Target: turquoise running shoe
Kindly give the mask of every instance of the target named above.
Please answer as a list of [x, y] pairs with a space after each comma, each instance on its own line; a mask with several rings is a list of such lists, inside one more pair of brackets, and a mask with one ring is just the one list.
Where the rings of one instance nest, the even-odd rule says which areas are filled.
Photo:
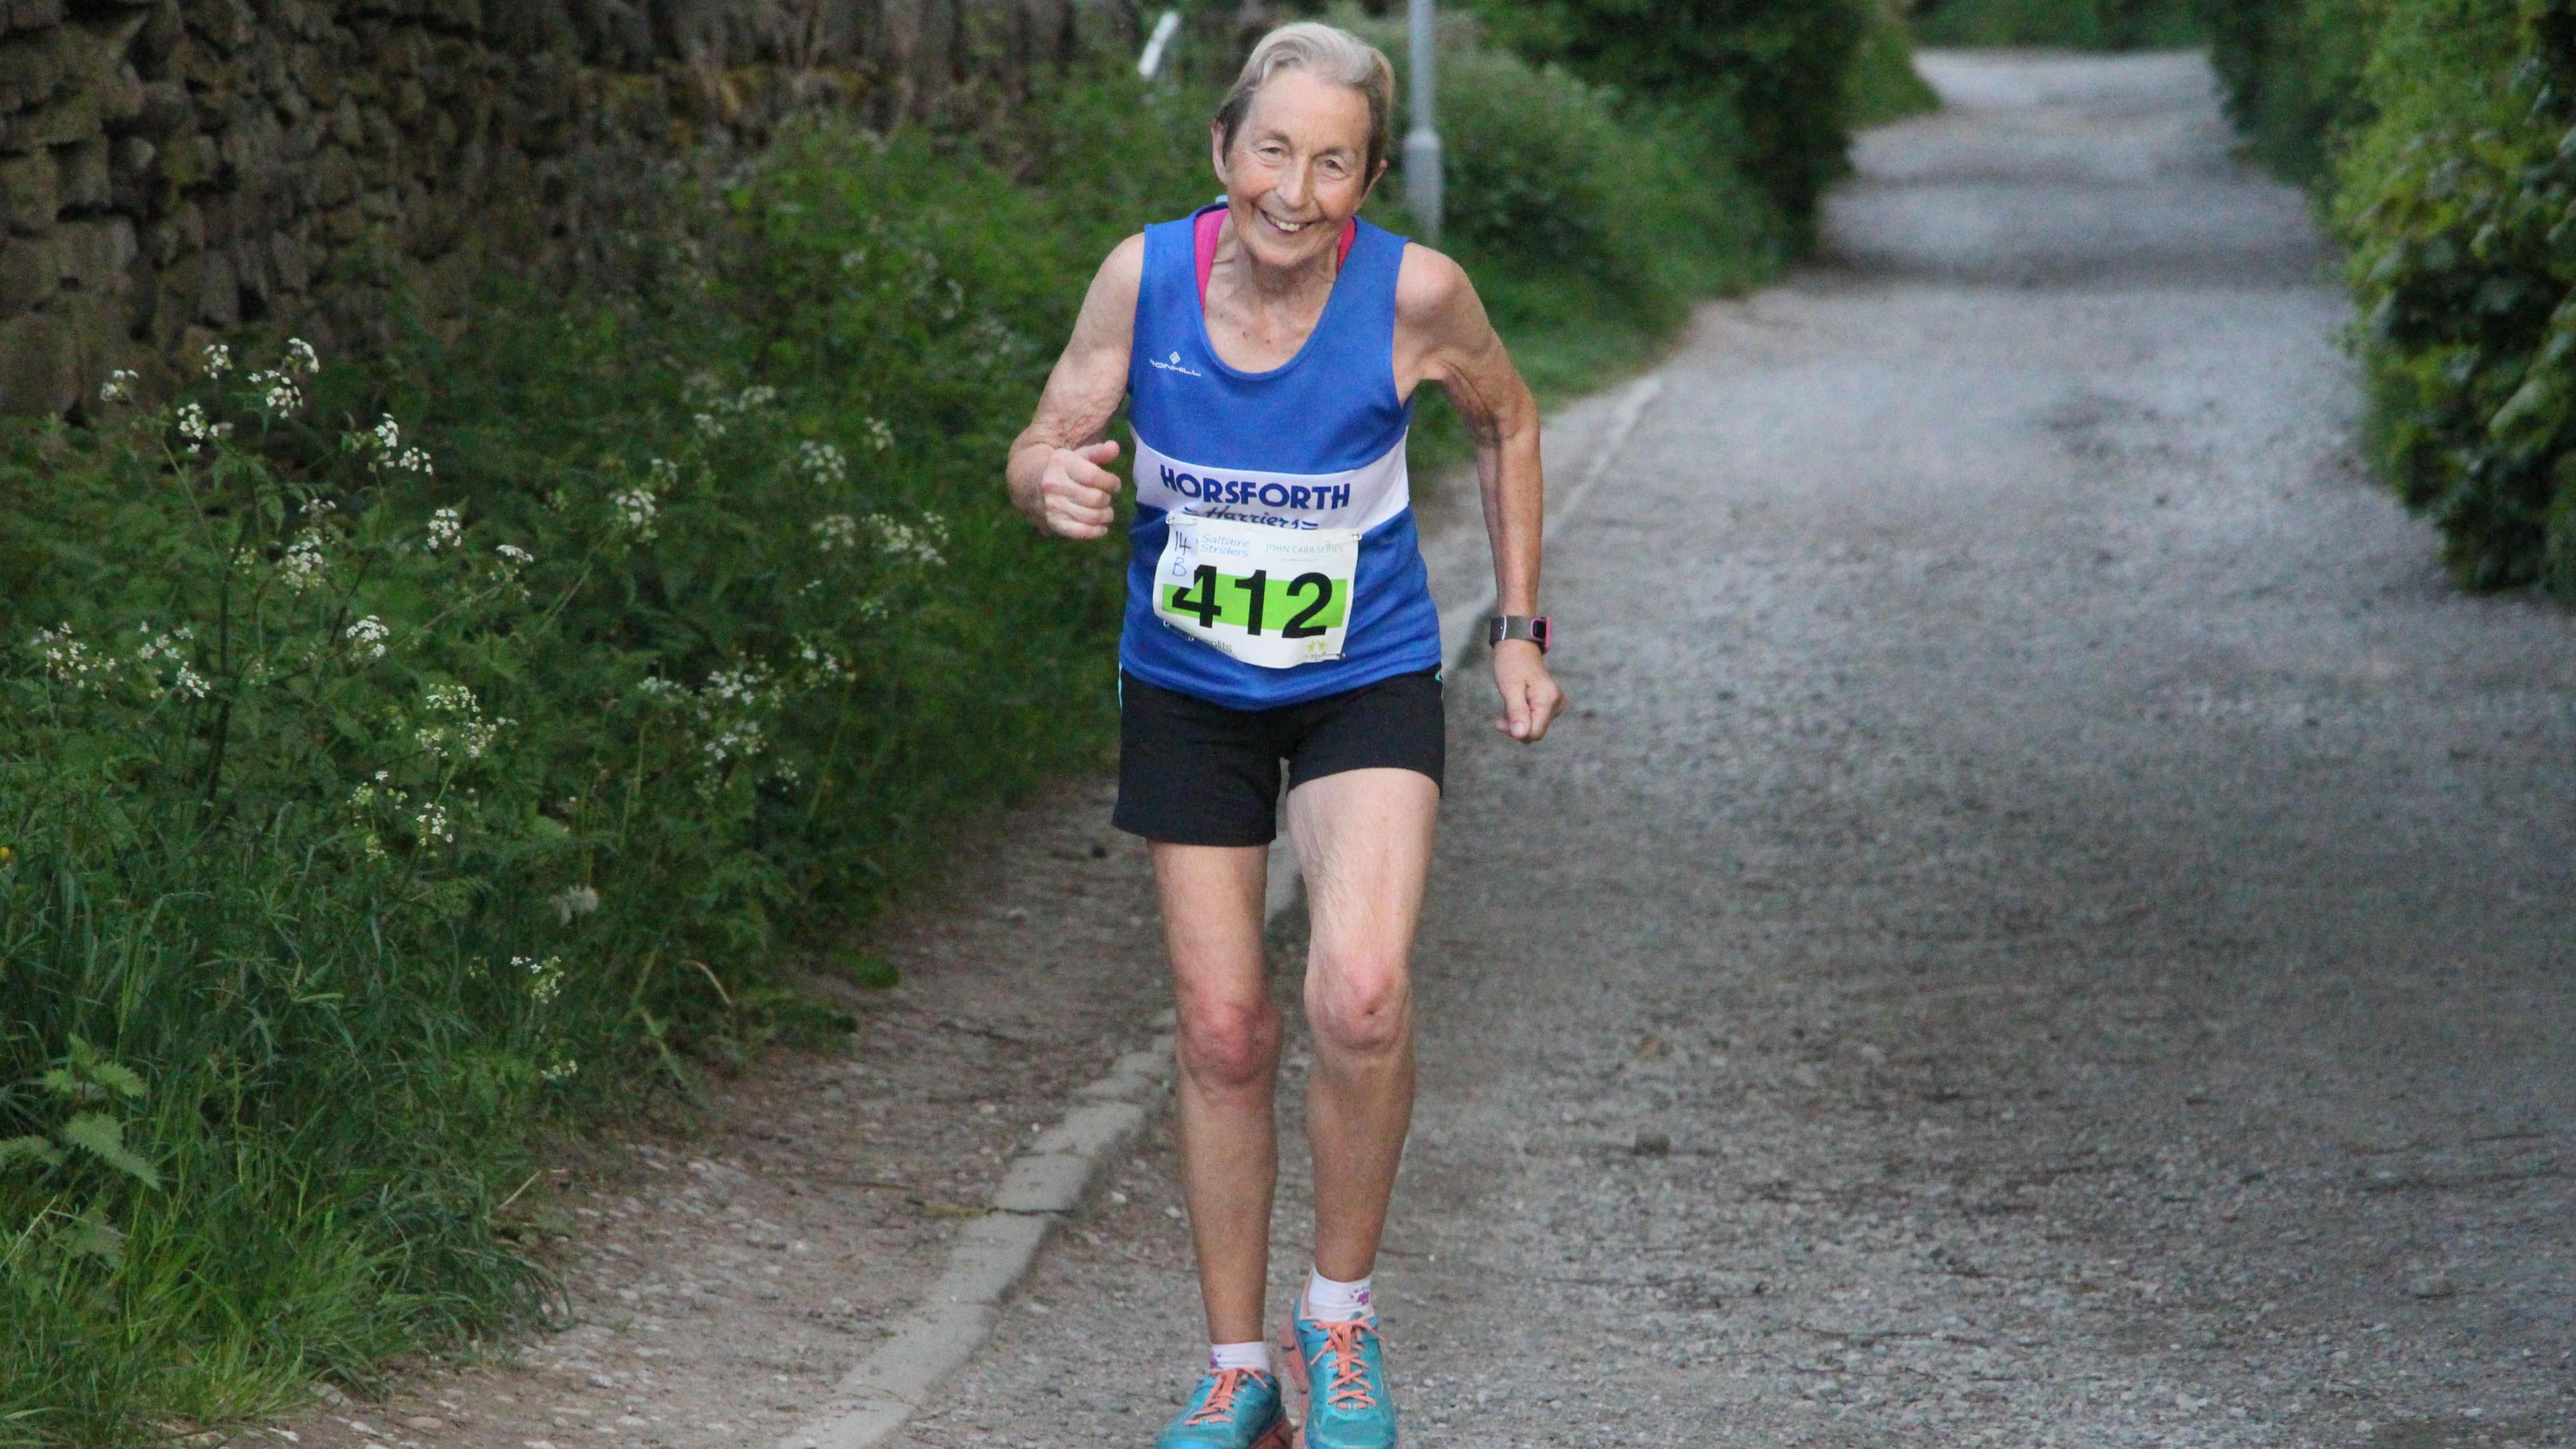
[[1248, 1369], [1232, 1368], [1207, 1372], [1177, 1416], [1157, 1437], [1155, 1449], [1291, 1449], [1290, 1430], [1283, 1412], [1279, 1384], [1273, 1376]]
[[1399, 1439], [1394, 1408], [1385, 1381], [1382, 1345], [1374, 1316], [1359, 1321], [1319, 1323], [1304, 1316], [1302, 1306], [1290, 1315], [1295, 1352], [1290, 1357], [1290, 1371], [1307, 1395], [1302, 1449], [1398, 1449]]

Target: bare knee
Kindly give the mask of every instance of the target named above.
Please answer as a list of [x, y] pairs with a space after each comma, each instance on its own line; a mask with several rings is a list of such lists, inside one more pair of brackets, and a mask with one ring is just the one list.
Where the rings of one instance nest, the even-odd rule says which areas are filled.
[[1310, 1025], [1320, 1046], [1353, 1056], [1379, 1056], [1399, 1049], [1410, 1033], [1409, 989], [1401, 961], [1336, 960], [1320, 964], [1310, 959], [1307, 1004]]
[[1183, 1004], [1178, 1013], [1178, 1052], [1181, 1068], [1194, 1082], [1216, 1089], [1238, 1089], [1264, 1082], [1276, 1065], [1282, 1031], [1279, 1014], [1268, 1000], [1212, 1001]]

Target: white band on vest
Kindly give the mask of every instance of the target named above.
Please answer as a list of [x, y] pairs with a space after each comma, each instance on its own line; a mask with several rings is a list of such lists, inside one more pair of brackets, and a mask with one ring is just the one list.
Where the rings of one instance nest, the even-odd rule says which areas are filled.
[[1167, 456], [1138, 437], [1134, 473], [1138, 503], [1161, 510], [1300, 529], [1330, 528], [1366, 531], [1398, 517], [1410, 504], [1404, 439], [1401, 435], [1387, 453], [1362, 468], [1334, 474], [1294, 474], [1198, 466]]

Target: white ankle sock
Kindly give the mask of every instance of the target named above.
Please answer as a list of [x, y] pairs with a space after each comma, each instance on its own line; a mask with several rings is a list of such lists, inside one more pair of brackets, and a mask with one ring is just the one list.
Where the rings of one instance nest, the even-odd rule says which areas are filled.
[[1270, 1347], [1265, 1341], [1210, 1345], [1209, 1370], [1215, 1372], [1231, 1369], [1244, 1369], [1266, 1374], [1274, 1373]]
[[1310, 1268], [1310, 1276], [1304, 1299], [1307, 1318], [1317, 1322], [1343, 1322], [1361, 1320], [1370, 1316], [1371, 1308], [1370, 1280], [1367, 1276], [1347, 1283], [1330, 1279]]

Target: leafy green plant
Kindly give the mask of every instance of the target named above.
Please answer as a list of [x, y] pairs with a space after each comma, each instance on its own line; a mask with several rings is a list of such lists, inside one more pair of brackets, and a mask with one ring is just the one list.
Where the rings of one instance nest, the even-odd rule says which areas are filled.
[[2229, 113], [2255, 155], [2280, 174], [2303, 185], [2325, 186], [2335, 145], [2369, 121], [2373, 98], [2363, 82], [2371, 51], [2390, 0], [2194, 0], [2200, 23], [2210, 38], [2212, 60], [2221, 77]]
[[2363, 319], [2354, 336], [2368, 382], [2368, 432], [2376, 464], [2402, 497], [2441, 526], [2446, 559], [2462, 582], [2482, 589], [2536, 585], [2576, 600], [2576, 298], [2576, 232], [2566, 219], [2576, 199], [2576, 161], [2564, 144], [2576, 122], [2576, 24], [2566, 0], [2499, 5], [2466, 0], [2263, 0], [2243, 7], [2207, 6], [2233, 109], [2258, 154], [2317, 191], [2330, 221], [2351, 250], [2350, 274]]
[[1849, 120], [1849, 83], [1856, 53], [1877, 12], [1873, 0], [1482, 0], [1471, 8], [1489, 24], [1498, 43], [1532, 59], [1557, 62], [1595, 84], [1612, 87], [1642, 112], [1700, 129], [1716, 154], [1725, 155], [1769, 202], [1800, 246], [1808, 239], [1822, 189], [1844, 170]]
[[30, 1133], [0, 1140], [0, 1168], [21, 1165], [57, 1171], [89, 1167], [119, 1174], [146, 1188], [157, 1189], [161, 1185], [158, 1171], [124, 1142], [126, 1119], [115, 1109], [139, 1101], [147, 1095], [142, 1079], [130, 1069], [106, 1057], [84, 1039], [75, 1034], [69, 1038], [69, 1055], [33, 1080], [35, 1091], [54, 1102], [60, 1115], [48, 1133]]
[[[1443, 37], [1445, 223], [1442, 244], [1475, 274], [1508, 341], [1548, 314], [1533, 293], [1556, 293], [1601, 325], [1625, 324], [1660, 336], [1679, 324], [1690, 300], [1761, 276], [1785, 251], [1778, 219], [1728, 154], [1695, 129], [1662, 118], [1622, 115], [1609, 90], [1487, 44], [1473, 26], [1452, 26]], [[1342, 17], [1394, 56], [1408, 57], [1393, 27]], [[1399, 170], [1386, 195], [1390, 224], [1404, 226]]]
[[11, 595], [40, 626], [0, 654], [0, 822], [10, 841], [0, 873], [0, 1070], [16, 1168], [0, 1178], [0, 1221], [12, 1233], [0, 1310], [50, 1329], [0, 1342], [0, 1406], [59, 1442], [116, 1442], [154, 1402], [196, 1416], [247, 1411], [316, 1367], [358, 1370], [400, 1340], [364, 1326], [365, 1305], [477, 1280], [493, 1306], [539, 1291], [538, 1279], [443, 1223], [406, 1221], [415, 1208], [472, 1194], [493, 1153], [474, 1144], [495, 1114], [404, 1110], [439, 1075], [438, 1037], [475, 1023], [531, 1051], [551, 1029], [520, 995], [471, 1001], [439, 970], [528, 832], [501, 742], [517, 722], [478, 710], [510, 619], [531, 611], [509, 554], [467, 549], [455, 521], [374, 500], [427, 478], [430, 461], [388, 421], [327, 446], [305, 395], [322, 369], [311, 349], [291, 343], [275, 365], [243, 375], [219, 347], [194, 395], [79, 431], [51, 423], [13, 434], [1, 478], [12, 518]]
[[2335, 213], [2353, 247], [2352, 276], [2364, 319], [2358, 338], [2369, 381], [2374, 451], [2400, 495], [2443, 527], [2446, 558], [2464, 583], [2485, 589], [2536, 583], [2576, 600], [2576, 223], [2576, 154], [2561, 143], [2576, 125], [2576, 43], [2566, 0], [2528, 0], [2518, 17], [2463, 3], [2407, 6], [2391, 13], [2370, 68], [2380, 116], [2347, 153]]
[[[638, 235], [627, 289], [567, 298], [497, 280], [467, 336], [358, 367], [292, 345], [251, 373], [220, 349], [186, 396], [120, 411], [130, 379], [110, 379], [95, 426], [15, 425], [0, 441], [0, 572], [20, 622], [0, 653], [0, 987], [1, 1176], [0, 1315], [45, 1329], [0, 1342], [0, 1408], [58, 1443], [129, 1443], [157, 1418], [223, 1419], [276, 1401], [313, 1373], [362, 1383], [386, 1356], [545, 1312], [550, 1286], [498, 1217], [546, 1124], [605, 1104], [621, 1082], [846, 1024], [779, 972], [938, 853], [960, 821], [1106, 749], [1118, 566], [1111, 550], [1050, 547], [1003, 507], [993, 475], [1091, 269], [1123, 229], [1186, 207], [1202, 158], [1131, 101], [1069, 94], [987, 161], [945, 139], [818, 124], [706, 190], [669, 195]], [[1119, 150], [1168, 159], [1129, 171], [1130, 200], [1047, 189], [1052, 160]], [[121, 1235], [123, 1257], [63, 1249], [102, 1241], [93, 1224]], [[151, 1089], [139, 1100], [116, 1090], [118, 1065]], [[70, 1112], [52, 1081], [102, 1099]]]
[[1913, 40], [1893, 0], [1883, 0], [1873, 7], [1870, 21], [1853, 56], [1848, 92], [1848, 123], [1856, 128], [1874, 126], [1938, 109], [1939, 97], [1917, 71], [1913, 62]]

